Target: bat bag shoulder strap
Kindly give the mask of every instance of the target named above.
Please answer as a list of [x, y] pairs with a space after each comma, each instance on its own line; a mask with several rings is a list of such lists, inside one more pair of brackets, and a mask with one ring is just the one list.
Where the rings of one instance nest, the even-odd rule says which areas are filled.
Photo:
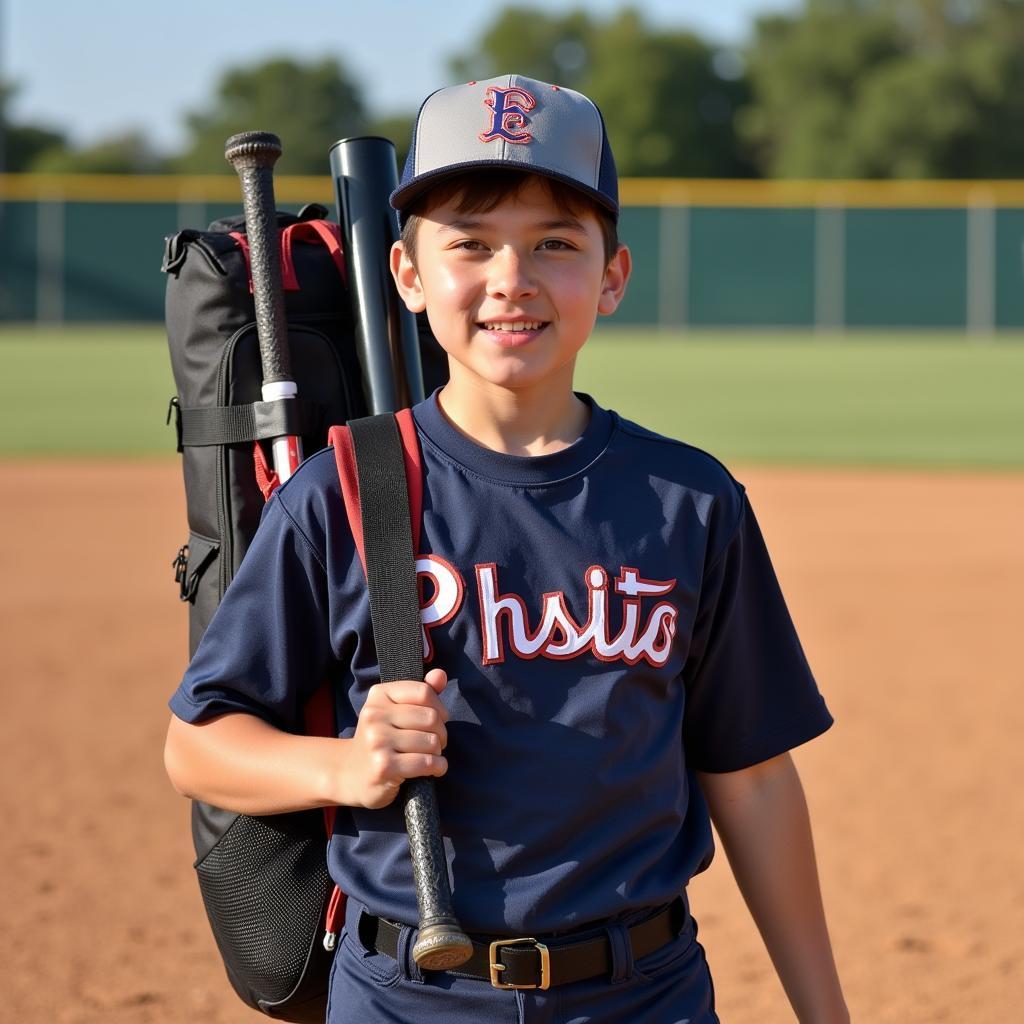
[[411, 412], [405, 409], [396, 415], [384, 414], [349, 421], [348, 426], [331, 428], [330, 439], [335, 451], [344, 501], [351, 530], [367, 579], [373, 629], [382, 681], [424, 678], [422, 635], [416, 565], [422, 502], [422, 474], [418, 442]]
[[[382, 682], [424, 679], [424, 643], [417, 574], [417, 558], [424, 481], [413, 415], [407, 409], [394, 416], [386, 414], [350, 421], [348, 428], [332, 433], [344, 500], [353, 536], [366, 574], [371, 616], [371, 625]], [[399, 792], [409, 843], [420, 924], [419, 938], [412, 954], [424, 969], [443, 969], [464, 963], [473, 947], [455, 917], [433, 779], [426, 777], [406, 779]]]
[[[329, 443], [333, 447], [349, 527], [368, 581], [372, 624], [383, 682], [406, 678], [423, 679], [423, 645], [414, 554], [418, 546], [422, 506], [422, 469], [415, 425], [409, 409], [393, 415], [389, 413], [353, 420], [329, 430]], [[344, 911], [345, 896], [336, 885], [330, 900], [326, 920], [325, 947], [333, 949]], [[328, 833], [333, 833], [333, 813], [328, 824]]]

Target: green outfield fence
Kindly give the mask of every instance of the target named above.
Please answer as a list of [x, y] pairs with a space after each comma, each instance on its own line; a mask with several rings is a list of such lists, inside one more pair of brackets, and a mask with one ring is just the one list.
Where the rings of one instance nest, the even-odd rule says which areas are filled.
[[[836, 332], [846, 328], [946, 328], [978, 334], [1024, 327], [1024, 181], [738, 181], [633, 179], [623, 181], [622, 238], [632, 247], [636, 272], [616, 320], [621, 326], [701, 327], [794, 327]], [[162, 320], [164, 281], [159, 269], [164, 237], [183, 227], [197, 227], [241, 209], [237, 179], [230, 177], [0, 175], [0, 321], [67, 323]], [[275, 185], [280, 206], [294, 210], [310, 200], [333, 204], [328, 177], [279, 177]]]

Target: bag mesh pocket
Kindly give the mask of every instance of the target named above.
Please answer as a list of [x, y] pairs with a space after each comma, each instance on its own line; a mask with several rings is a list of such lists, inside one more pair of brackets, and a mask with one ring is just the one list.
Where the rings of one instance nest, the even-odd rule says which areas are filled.
[[253, 1006], [260, 1002], [277, 1003], [292, 993], [301, 977], [313, 944], [319, 945], [323, 920], [331, 883], [326, 866], [323, 818], [317, 811], [264, 817], [238, 816], [205, 857], [195, 864], [206, 911], [231, 980]]

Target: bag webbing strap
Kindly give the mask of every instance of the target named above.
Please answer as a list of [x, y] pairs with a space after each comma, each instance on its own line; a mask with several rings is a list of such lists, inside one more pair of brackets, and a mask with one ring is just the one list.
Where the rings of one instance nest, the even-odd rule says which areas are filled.
[[281, 234], [281, 261], [283, 286], [286, 291], [297, 291], [302, 289], [294, 266], [293, 245], [296, 240], [323, 244], [334, 262], [343, 283], [347, 283], [347, 277], [342, 246], [341, 231], [340, 225], [323, 219], [314, 219], [293, 224], [284, 229]]
[[224, 406], [178, 408], [180, 427], [179, 446], [196, 447], [242, 443], [282, 436], [309, 435], [318, 433], [325, 411], [323, 404], [297, 398], [292, 399]]
[[404, 450], [398, 426], [393, 415], [388, 413], [350, 421], [349, 428], [355, 460], [363, 547], [375, 644], [383, 682], [405, 679], [424, 679], [422, 631]]
[[[340, 225], [320, 218], [294, 223], [280, 229], [282, 284], [285, 291], [298, 291], [302, 289], [296, 274], [292, 251], [293, 244], [296, 239], [325, 245], [344, 283], [348, 280], [344, 259]], [[248, 276], [250, 294], [253, 290], [251, 268], [251, 255], [247, 235], [241, 231], [230, 231], [229, 235], [238, 245], [242, 252]]]

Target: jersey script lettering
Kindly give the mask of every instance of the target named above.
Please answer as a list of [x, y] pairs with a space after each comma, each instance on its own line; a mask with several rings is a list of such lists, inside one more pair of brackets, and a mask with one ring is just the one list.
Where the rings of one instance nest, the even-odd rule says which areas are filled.
[[[509, 650], [520, 659], [547, 658], [560, 661], [590, 653], [603, 662], [622, 661], [632, 666], [643, 660], [656, 667], [664, 665], [669, 658], [678, 618], [677, 607], [662, 598], [673, 590], [676, 580], [661, 581], [644, 579], [636, 568], [623, 566], [609, 588], [609, 574], [602, 566], [592, 565], [583, 573], [588, 596], [587, 618], [581, 624], [569, 610], [563, 591], [542, 594], [538, 625], [532, 629], [526, 601], [515, 593], [501, 593], [496, 563], [475, 565], [482, 639], [481, 664], [503, 663]], [[464, 601], [465, 585], [459, 570], [438, 555], [417, 558], [425, 657], [428, 662], [434, 654], [430, 633], [433, 628], [451, 620]], [[621, 626], [612, 637], [609, 610], [613, 592], [622, 602]]]

